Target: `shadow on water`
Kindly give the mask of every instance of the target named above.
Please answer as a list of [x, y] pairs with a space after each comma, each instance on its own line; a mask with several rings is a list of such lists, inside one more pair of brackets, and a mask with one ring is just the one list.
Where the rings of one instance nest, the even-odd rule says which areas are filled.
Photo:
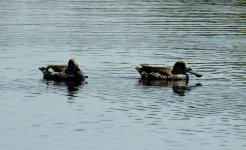
[[60, 88], [63, 89], [65, 88], [67, 90], [67, 94], [66, 95], [68, 98], [68, 100], [72, 100], [76, 97], [78, 97], [79, 93], [79, 92], [81, 88], [84, 84], [87, 84], [87, 82], [78, 83], [70, 82], [54, 81], [43, 81], [43, 83], [44, 83], [48, 86], [58, 87], [59, 90]]
[[140, 79], [139, 81], [139, 85], [140, 84], [147, 86], [162, 86], [172, 88], [174, 93], [178, 94], [180, 96], [185, 96], [187, 92], [192, 90], [198, 87], [201, 87], [202, 85], [203, 84], [199, 83], [192, 85], [188, 85], [188, 80], [174, 81], [162, 80], [158, 80], [148, 81]]

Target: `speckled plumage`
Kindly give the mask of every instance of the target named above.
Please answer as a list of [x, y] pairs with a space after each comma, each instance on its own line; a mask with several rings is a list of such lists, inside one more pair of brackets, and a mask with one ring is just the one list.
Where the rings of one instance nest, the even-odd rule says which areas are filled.
[[43, 79], [57, 81], [63, 81], [76, 82], [80, 82], [85, 81], [85, 78], [88, 78], [82, 72], [79, 67], [80, 67], [80, 64], [78, 60], [76, 59], [71, 59], [68, 61], [68, 65], [49, 65], [46, 67], [40, 67], [39, 69], [42, 71], [43, 75]]
[[156, 67], [148, 65], [142, 65], [138, 66], [135, 68], [139, 73], [141, 77], [141, 79], [148, 80], [188, 80], [189, 78], [189, 76], [185, 73], [189, 72], [197, 76], [197, 77], [201, 77], [202, 75], [196, 72], [190, 68], [186, 62], [182, 61], [177, 61], [174, 65], [173, 69], [172, 69], [165, 67]]

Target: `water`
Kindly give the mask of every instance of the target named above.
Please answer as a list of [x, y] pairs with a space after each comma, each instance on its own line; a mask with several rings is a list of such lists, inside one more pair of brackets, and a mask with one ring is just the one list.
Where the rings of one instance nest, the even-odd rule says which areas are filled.
[[[133, 1], [107, 0], [102, 1], [70, 0], [49, 1], [41, 0], [12, 0], [0, 2], [0, 56], [1, 70], [0, 77], [1, 81], [0, 88], [1, 93], [0, 102], [0, 149], [14, 150], [19, 149], [53, 149], [94, 149], [117, 150], [133, 149], [137, 150], [186, 149], [193, 150], [202, 149], [241, 150], [246, 148], [246, 103], [245, 99], [246, 69], [246, 44], [245, 36], [246, 32], [245, 1], [241, 0], [227, 1], [186, 1], [182, 0], [154, 1], [145, 1], [137, 0]], [[139, 76], [134, 67], [139, 64], [144, 63], [167, 66], [171, 66], [179, 59], [186, 60], [193, 68], [205, 75], [199, 79], [191, 75], [188, 86], [175, 88], [170, 85], [146, 85], [139, 82]], [[70, 86], [63, 83], [45, 82], [38, 68], [49, 64], [67, 64], [68, 58], [77, 57], [82, 64], [81, 68], [89, 77], [86, 84], [78, 86]]]

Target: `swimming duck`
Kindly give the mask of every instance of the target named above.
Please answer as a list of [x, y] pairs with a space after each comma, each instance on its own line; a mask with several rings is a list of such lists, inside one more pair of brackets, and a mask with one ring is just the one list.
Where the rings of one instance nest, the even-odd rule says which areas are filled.
[[178, 61], [174, 64], [173, 69], [172, 69], [165, 67], [157, 67], [141, 64], [143, 65], [138, 66], [135, 68], [139, 73], [141, 77], [141, 79], [146, 80], [188, 80], [189, 78], [189, 77], [186, 73], [188, 72], [195, 75], [197, 77], [202, 77], [202, 74], [199, 73], [191, 69], [187, 63], [183, 61]]
[[80, 82], [85, 81], [85, 78], [88, 78], [82, 72], [79, 67], [80, 67], [80, 64], [78, 60], [76, 59], [71, 59], [68, 61], [68, 65], [49, 65], [46, 67], [40, 67], [39, 70], [41, 70], [43, 74], [43, 79], [50, 80], [59, 81]]

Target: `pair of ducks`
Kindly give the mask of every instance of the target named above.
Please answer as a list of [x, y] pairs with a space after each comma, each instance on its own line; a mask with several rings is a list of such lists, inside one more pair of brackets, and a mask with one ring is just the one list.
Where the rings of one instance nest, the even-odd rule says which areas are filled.
[[[186, 62], [182, 61], [178, 61], [174, 64], [173, 69], [172, 69], [165, 67], [156, 67], [148, 65], [142, 65], [138, 66], [135, 68], [139, 73], [141, 77], [142, 80], [148, 80], [146, 81], [157, 80], [186, 80], [190, 79], [186, 72], [193, 74], [197, 77], [201, 77], [203, 75], [191, 69]], [[68, 61], [68, 65], [49, 65], [45, 67], [42, 67], [38, 68], [42, 71], [43, 75], [43, 78], [47, 80], [61, 81], [65, 81], [79, 83], [83, 82], [89, 76], [85, 76], [81, 70], [80, 69], [80, 64], [78, 60], [76, 59], [71, 59]]]

